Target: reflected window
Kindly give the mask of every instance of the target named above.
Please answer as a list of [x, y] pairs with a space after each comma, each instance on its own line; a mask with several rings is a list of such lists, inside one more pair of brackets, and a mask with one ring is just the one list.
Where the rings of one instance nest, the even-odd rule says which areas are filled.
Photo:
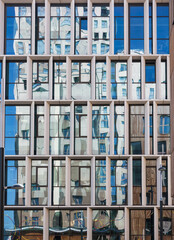
[[162, 161], [162, 166], [165, 167], [165, 171], [162, 171], [162, 193], [163, 201], [163, 205], [167, 205], [168, 203], [168, 168], [167, 159], [163, 158]]
[[49, 97], [49, 80], [48, 65], [48, 61], [43, 61], [37, 62], [39, 61], [33, 61], [33, 82], [32, 87], [33, 99], [37, 99], [42, 100], [40, 99], [47, 100]]
[[91, 165], [90, 160], [71, 160], [71, 204], [74, 205], [90, 205], [91, 201]]
[[145, 67], [145, 98], [148, 99], [156, 99], [156, 69], [155, 62], [151, 62], [147, 61]]
[[5, 109], [5, 155], [29, 155], [30, 151], [30, 106], [6, 106]]
[[167, 2], [167, 4], [157, 3], [157, 54], [169, 54], [169, 6]]
[[65, 160], [53, 160], [53, 186], [52, 201], [53, 205], [65, 205], [65, 172]]
[[106, 62], [102, 62], [98, 61], [96, 63], [95, 78], [95, 82], [96, 88], [95, 86], [96, 92], [96, 99], [106, 99], [107, 95], [106, 78]]
[[37, 5], [36, 8], [36, 33], [35, 31], [36, 39], [36, 50], [35, 48], [36, 54], [37, 54], [41, 55], [45, 53], [45, 6], [43, 5]]
[[88, 51], [88, 46], [87, 42], [88, 34], [87, 35], [88, 31], [87, 26], [88, 25], [87, 20], [88, 13], [87, 9], [87, 5], [76, 5], [75, 8], [75, 54], [80, 55], [78, 54], [85, 55], [86, 55]]
[[110, 110], [109, 106], [93, 106], [92, 109], [92, 151], [94, 155], [100, 154], [105, 155], [110, 153], [110, 137], [109, 128], [110, 120], [109, 110]]
[[49, 128], [50, 134], [50, 154], [57, 155], [69, 155], [70, 153], [70, 106], [65, 106], [67, 105], [63, 106], [50, 106], [50, 130]]
[[144, 105], [131, 105], [130, 108], [130, 154], [144, 154], [145, 136], [145, 120], [144, 109]]
[[118, 239], [124, 239], [125, 225], [125, 215], [124, 210], [118, 209], [120, 210], [108, 210], [102, 209], [104, 210], [93, 210], [92, 215], [93, 216], [92, 223], [92, 239], [94, 240], [111, 239], [109, 238]]
[[111, 64], [111, 95], [112, 99], [127, 99], [127, 62], [118, 62], [112, 61]]
[[22, 100], [20, 99], [26, 100], [27, 98], [27, 63], [25, 62], [18, 62], [12, 61], [6, 63], [6, 99], [7, 99]]
[[25, 176], [25, 161], [21, 160], [6, 160], [5, 163], [5, 186], [12, 186], [15, 184], [22, 184], [24, 187], [24, 189], [6, 189], [5, 192], [5, 205], [25, 205], [25, 181], [26, 183]]
[[39, 205], [47, 205], [48, 201], [48, 161], [46, 160], [32, 160], [32, 164], [31, 168], [32, 172], [31, 189], [31, 204], [32, 206]]
[[70, 5], [54, 5], [52, 6], [51, 7], [51, 16], [50, 23], [51, 21], [50, 32], [50, 38], [51, 36], [50, 42], [51, 50], [51, 54], [63, 55], [70, 54], [70, 48], [71, 28], [71, 16]]
[[96, 205], [106, 205], [106, 160], [96, 160], [95, 169], [95, 201]]
[[133, 99], [141, 99], [141, 62], [137, 61], [133, 61], [132, 64], [132, 95]]
[[124, 8], [123, 4], [115, 4], [114, 9], [114, 54], [120, 53], [124, 53]]
[[160, 87], [161, 94], [161, 98], [163, 99], [167, 99], [167, 63], [164, 59], [164, 61], [161, 61], [161, 89]]
[[110, 30], [110, 14], [109, 5], [98, 5], [94, 4], [92, 8], [92, 53], [95, 54], [105, 54], [109, 52], [109, 44]]
[[143, 4], [130, 4], [129, 7], [129, 13], [130, 17], [129, 26], [129, 43], [130, 53], [133, 54], [143, 54], [144, 52], [144, 8]]
[[40, 155], [44, 154], [44, 106], [38, 105], [36, 105], [35, 108], [35, 147], [34, 152], [36, 155]]
[[75, 154], [78, 155], [83, 155], [87, 154], [87, 129], [88, 131], [87, 122], [87, 106], [78, 105], [76, 106], [75, 107], [75, 115], [74, 120], [75, 128], [74, 132], [75, 138]]
[[[174, 221], [174, 213], [173, 209], [164, 209], [162, 213], [163, 217], [162, 215], [163, 227], [163, 239], [167, 239], [171, 240], [174, 236], [174, 227], [173, 229]], [[160, 236], [160, 209], [158, 212], [158, 233]]]
[[133, 205], [141, 205], [142, 203], [142, 173], [141, 164], [141, 160], [137, 159], [133, 159]]
[[54, 83], [53, 90], [53, 99], [59, 100], [66, 99], [66, 90], [67, 92], [66, 83], [66, 74], [67, 68], [66, 70], [67, 65], [66, 62], [56, 62], [58, 61], [54, 62], [54, 80], [53, 85]]
[[155, 205], [157, 202], [157, 183], [156, 164], [156, 160], [146, 160], [146, 204], [149, 205]]
[[89, 100], [91, 97], [91, 63], [89, 62], [74, 62], [73, 60], [72, 65], [71, 73], [72, 75], [72, 85], [71, 83], [72, 89], [72, 99], [76, 100], [77, 99], [81, 99], [85, 100], [85, 99]]
[[127, 160], [112, 160], [111, 163], [111, 191], [112, 205], [126, 205], [127, 203], [127, 176], [128, 178], [127, 171]]
[[5, 44], [5, 54], [16, 55], [20, 55], [31, 54], [31, 6], [29, 5], [16, 5], [18, 6], [13, 5], [9, 5], [7, 4], [5, 10], [6, 8], [6, 19]]
[[157, 138], [158, 150], [158, 154], [169, 154], [170, 152], [170, 106], [168, 105], [158, 105], [157, 110]]
[[115, 107], [114, 122], [114, 154], [116, 155], [120, 155], [124, 154], [124, 130], [125, 126], [124, 111], [124, 106], [120, 105], [116, 105]]
[[149, 53], [152, 54], [153, 52], [153, 30], [152, 15], [152, 3], [150, 3], [149, 6]]

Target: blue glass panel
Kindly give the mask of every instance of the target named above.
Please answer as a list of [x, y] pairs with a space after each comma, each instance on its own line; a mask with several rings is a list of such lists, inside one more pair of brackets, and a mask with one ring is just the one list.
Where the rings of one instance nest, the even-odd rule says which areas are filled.
[[136, 18], [131, 17], [130, 20], [130, 38], [133, 39], [143, 39], [144, 37], [144, 19], [142, 18], [138, 18], [134, 17]]
[[[5, 9], [7, 9], [7, 17], [10, 16], [15, 16], [15, 8], [11, 6], [9, 8], [9, 6]], [[18, 14], [17, 13], [17, 15], [18, 15]]]
[[121, 53], [123, 53], [124, 49], [124, 40], [114, 40], [114, 54]]
[[161, 18], [157, 18], [157, 36], [158, 40], [160, 38], [169, 38], [169, 18], [167, 17], [161, 17], [163, 18], [159, 17]]
[[131, 5], [130, 8], [130, 14], [131, 18], [133, 16], [144, 16], [144, 9], [143, 5], [141, 6]]
[[166, 40], [157, 40], [157, 53], [160, 54], [169, 54], [169, 40], [168, 39]]
[[157, 17], [160, 16], [169, 16], [169, 9], [168, 5], [161, 4], [157, 4]]
[[124, 7], [122, 6], [116, 5], [114, 8], [114, 16], [124, 16]]
[[152, 18], [149, 18], [149, 38], [152, 38]]
[[149, 83], [150, 82], [151, 83], [155, 83], [156, 82], [155, 75], [155, 64], [146, 64], [146, 70], [145, 68], [146, 74], [146, 81], [144, 82]]
[[17, 18], [7, 18], [6, 33], [6, 38], [9, 39], [19, 38], [19, 30], [18, 32], [19, 28], [19, 19]]
[[5, 119], [5, 125], [6, 123], [5, 132], [5, 136], [8, 137], [15, 137], [18, 132], [18, 121], [16, 120], [16, 116], [12, 116], [14, 115], [10, 116], [6, 116]]
[[115, 38], [119, 38], [123, 39], [124, 37], [124, 18], [119, 17], [121, 18], [116, 18], [115, 21]]
[[81, 30], [87, 30], [87, 19], [81, 19]]
[[149, 41], [149, 53], [152, 53], [153, 49], [152, 42], [151, 38]]
[[16, 138], [5, 138], [5, 155], [13, 155], [17, 154], [18, 149], [17, 152], [15, 148], [15, 147], [18, 141], [18, 139]]
[[144, 40], [131, 40], [130, 43], [130, 50], [134, 50], [135, 53], [144, 53]]
[[14, 40], [7, 40], [6, 43], [6, 54], [13, 55], [14, 53], [14, 47], [13, 49], [14, 45]]

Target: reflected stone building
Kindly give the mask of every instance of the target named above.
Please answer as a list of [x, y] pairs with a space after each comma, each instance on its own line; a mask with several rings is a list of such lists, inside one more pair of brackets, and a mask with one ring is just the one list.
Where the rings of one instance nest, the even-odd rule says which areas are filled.
[[59, 3], [53, 0], [19, 2], [0, 1], [0, 59], [1, 91], [5, 92], [5, 121], [4, 129], [5, 161], [5, 185], [10, 186], [16, 183], [24, 184], [24, 189], [17, 190], [11, 189], [5, 190], [4, 240], [21, 239], [36, 240], [98, 240], [159, 239], [160, 177], [159, 169], [160, 165], [165, 167], [162, 178], [163, 216], [163, 239], [174, 239], [174, 214], [172, 181], [173, 157], [173, 124], [169, 114], [174, 112], [170, 101], [173, 97], [173, 84], [170, 80], [170, 68], [172, 79], [173, 63], [172, 44], [171, 40], [171, 57], [169, 53], [169, 31], [171, 26], [171, 38], [173, 33], [172, 24], [173, 9], [170, 1], [156, 0], [135, 1], [131, 0], [83, 1], [73, 1], [69, 0]]

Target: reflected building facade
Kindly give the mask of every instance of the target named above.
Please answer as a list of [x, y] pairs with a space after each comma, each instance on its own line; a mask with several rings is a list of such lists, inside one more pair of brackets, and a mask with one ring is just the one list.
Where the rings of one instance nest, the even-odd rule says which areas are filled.
[[20, 182], [25, 187], [21, 190], [9, 189], [5, 191], [4, 240], [16, 239], [41, 240], [75, 240], [86, 239], [90, 240], [119, 239], [159, 239], [160, 174], [158, 170], [161, 164], [166, 168], [162, 175], [163, 217], [163, 239], [174, 239], [174, 209], [171, 189], [172, 183], [171, 169], [173, 144], [172, 135], [172, 118], [170, 119], [172, 108], [170, 101], [172, 97], [170, 75], [169, 34], [169, 1], [144, 1], [110, 0], [103, 3], [92, 1], [79, 2], [68, 0], [64, 3], [46, 0], [42, 3], [36, 0], [25, 3], [0, 1], [0, 16], [2, 21], [0, 29], [0, 89], [5, 92], [5, 121], [4, 134], [5, 156], [5, 181], [6, 187]]

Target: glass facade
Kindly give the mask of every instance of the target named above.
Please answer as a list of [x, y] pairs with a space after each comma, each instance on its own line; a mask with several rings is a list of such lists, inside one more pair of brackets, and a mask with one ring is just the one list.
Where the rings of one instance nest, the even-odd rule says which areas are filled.
[[114, 54], [121, 53], [125, 52], [124, 51], [124, 8], [123, 4], [115, 4], [114, 9]]
[[35, 35], [36, 33], [36, 50], [35, 48], [36, 54], [37, 54], [41, 55], [45, 53], [45, 6], [43, 5], [37, 5], [36, 10], [36, 27], [35, 31], [36, 29]]

